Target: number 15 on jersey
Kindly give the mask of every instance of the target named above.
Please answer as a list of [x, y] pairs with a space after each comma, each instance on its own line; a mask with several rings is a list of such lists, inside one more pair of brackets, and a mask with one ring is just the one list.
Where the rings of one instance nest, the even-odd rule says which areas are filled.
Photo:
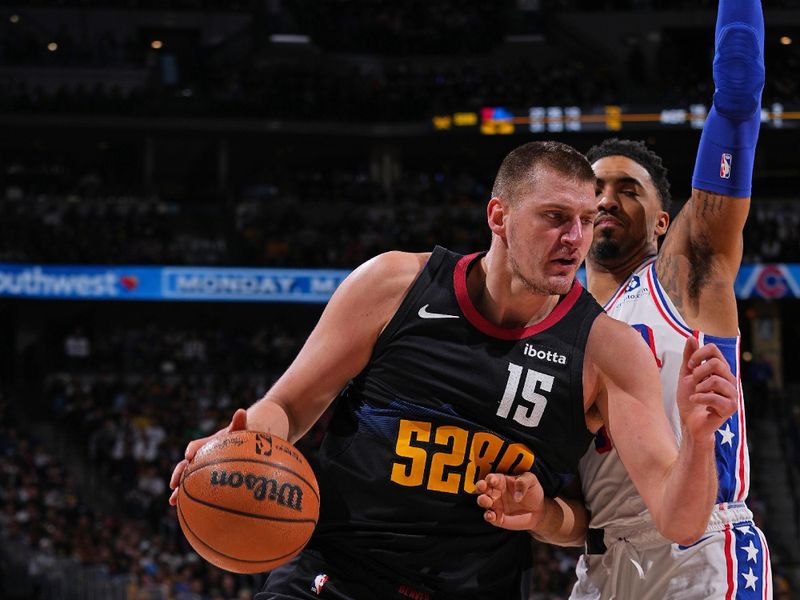
[[[509, 376], [504, 393], [498, 407], [497, 416], [507, 419], [511, 418], [516, 422], [526, 427], [538, 427], [547, 404], [547, 398], [540, 392], [552, 392], [554, 377], [532, 369], [526, 369], [520, 365], [508, 363]], [[523, 375], [525, 370], [525, 379], [522, 388], [520, 401], [517, 397]]]

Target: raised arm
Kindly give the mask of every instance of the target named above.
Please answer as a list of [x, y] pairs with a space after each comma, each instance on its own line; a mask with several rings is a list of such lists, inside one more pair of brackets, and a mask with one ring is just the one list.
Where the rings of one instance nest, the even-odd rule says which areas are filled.
[[[374, 258], [361, 266], [347, 277], [332, 296], [319, 321], [292, 364], [262, 399], [248, 409], [236, 411], [229, 426], [216, 433], [245, 429], [269, 432], [293, 442], [302, 437], [330, 404], [342, 388], [366, 366], [379, 335], [397, 310], [410, 287], [425, 264], [429, 255], [390, 252]], [[186, 465], [210, 436], [189, 442], [183, 459], [174, 469], [170, 483], [171, 488], [176, 489]], [[174, 503], [177, 496], [174, 492], [169, 502]]]
[[656, 366], [641, 337], [631, 328], [623, 323], [602, 316], [597, 319], [589, 336], [585, 366], [585, 384], [590, 394], [594, 393], [596, 406], [622, 460], [662, 535], [680, 544], [692, 543], [705, 531], [716, 496], [717, 476], [714, 458], [715, 432], [737, 408], [736, 382], [718, 348], [710, 344], [698, 349], [696, 339], [688, 338], [678, 385], [678, 405], [683, 425], [682, 441], [679, 449], [663, 409], [661, 387]]
[[[713, 330], [722, 334], [735, 334], [735, 302], [733, 284], [742, 258], [742, 231], [749, 212], [753, 166], [761, 113], [761, 94], [765, 79], [763, 51], [764, 25], [760, 0], [720, 0], [716, 30], [716, 42], [713, 73], [716, 88], [712, 105], [701, 136], [692, 183], [692, 197], [682, 209], [666, 237], [656, 266], [658, 275], [674, 302], [693, 327]], [[709, 309], [724, 296], [724, 305]]]

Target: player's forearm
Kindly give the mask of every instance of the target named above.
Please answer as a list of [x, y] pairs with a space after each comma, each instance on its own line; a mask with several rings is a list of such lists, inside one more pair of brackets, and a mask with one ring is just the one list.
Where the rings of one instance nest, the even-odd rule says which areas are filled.
[[715, 92], [712, 105], [704, 126], [698, 150], [692, 182], [692, 198], [685, 209], [690, 211], [690, 230], [685, 231], [696, 245], [701, 242], [714, 254], [728, 256], [734, 275], [741, 259], [741, 233], [749, 210], [755, 154], [761, 119], [761, 96], [765, 81], [764, 54], [764, 23], [760, 0], [720, 0], [715, 36], [716, 40], [713, 73]]
[[716, 497], [717, 489], [717, 476], [714, 455], [714, 437], [699, 440], [684, 436], [676, 459], [663, 482], [661, 500], [655, 510], [651, 510], [658, 530], [666, 537], [679, 544], [686, 545], [693, 543], [700, 538], [706, 529]]
[[553, 499], [545, 497], [544, 506], [544, 516], [538, 525], [530, 533], [534, 538], [547, 543], [564, 546], [580, 546], [584, 544], [588, 526], [588, 513], [581, 501], [558, 497]]
[[703, 129], [692, 181], [693, 188], [737, 198], [749, 198], [751, 194], [753, 165], [760, 124], [762, 92], [765, 80], [764, 55], [764, 22], [760, 0], [720, 0], [715, 35], [716, 40], [713, 67], [715, 90], [712, 107]]

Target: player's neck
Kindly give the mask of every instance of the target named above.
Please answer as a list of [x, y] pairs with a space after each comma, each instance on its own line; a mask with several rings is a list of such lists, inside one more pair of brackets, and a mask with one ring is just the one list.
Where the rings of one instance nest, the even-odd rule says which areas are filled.
[[600, 260], [590, 254], [586, 260], [587, 289], [601, 305], [605, 304], [618, 289], [620, 285], [628, 279], [635, 270], [647, 260], [656, 254], [651, 248], [646, 251], [635, 253], [624, 259]]
[[495, 265], [487, 271], [487, 261], [491, 261], [495, 258], [491, 253], [476, 263], [467, 280], [468, 292], [474, 305], [482, 315], [492, 323], [505, 328], [515, 328], [531, 326], [545, 319], [553, 310], [561, 298], [559, 295], [535, 294], [526, 288], [509, 273]]

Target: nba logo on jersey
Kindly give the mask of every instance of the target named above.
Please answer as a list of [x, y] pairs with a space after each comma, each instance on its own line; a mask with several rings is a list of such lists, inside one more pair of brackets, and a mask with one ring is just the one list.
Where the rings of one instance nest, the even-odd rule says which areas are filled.
[[728, 153], [724, 153], [721, 155], [720, 172], [720, 177], [724, 179], [730, 179], [731, 171], [732, 155]]
[[641, 286], [640, 276], [636, 275], [633, 275], [625, 291], [625, 292], [629, 292], [634, 290]]
[[311, 591], [315, 592], [318, 596], [320, 594], [324, 585], [328, 582], [329, 578], [327, 574], [321, 573], [315, 577]]

